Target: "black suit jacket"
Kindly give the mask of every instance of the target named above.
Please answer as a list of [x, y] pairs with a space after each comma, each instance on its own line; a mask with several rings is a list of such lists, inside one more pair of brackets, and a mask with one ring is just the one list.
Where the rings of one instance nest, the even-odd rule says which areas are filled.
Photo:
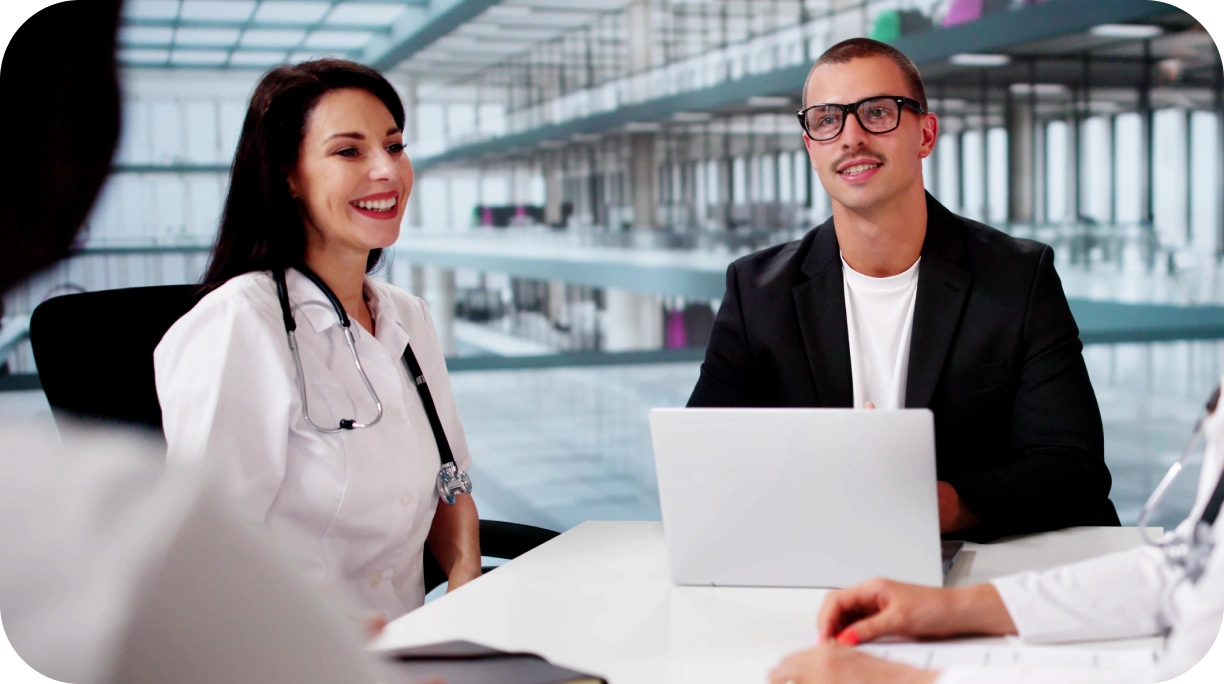
[[[1098, 405], [1081, 355], [1082, 343], [1055, 269], [1052, 248], [1030, 240], [1019, 239], [955, 215], [928, 195], [928, 227], [921, 253], [905, 398], [906, 407], [929, 407], [934, 412], [938, 478], [951, 483], [982, 524], [959, 537], [977, 540], [1084, 525], [1118, 525], [1118, 517], [1108, 496], [1112, 480], [1103, 459], [1103, 431]], [[738, 259], [728, 267], [726, 292], [715, 321], [699, 380], [688, 403], [689, 407], [852, 407], [853, 392], [840, 252], [832, 219], [797, 240]]]

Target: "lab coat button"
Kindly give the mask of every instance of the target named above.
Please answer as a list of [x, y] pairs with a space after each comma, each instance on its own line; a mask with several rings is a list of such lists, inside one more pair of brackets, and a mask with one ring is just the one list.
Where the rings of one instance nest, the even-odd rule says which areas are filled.
[[408, 494], [400, 498], [400, 502], [403, 508], [408, 508], [411, 506], [412, 500], [412, 494]]
[[375, 587], [379, 586], [382, 580], [381, 572], [375, 572], [370, 578], [370, 583], [371, 587]]

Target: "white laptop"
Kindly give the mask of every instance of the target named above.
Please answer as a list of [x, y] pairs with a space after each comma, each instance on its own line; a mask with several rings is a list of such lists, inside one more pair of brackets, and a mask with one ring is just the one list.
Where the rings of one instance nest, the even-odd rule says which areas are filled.
[[771, 409], [653, 409], [650, 421], [665, 539], [673, 583], [680, 585], [788, 587], [846, 587], [877, 576], [913, 583], [940, 587], [943, 577], [938, 515], [933, 415], [929, 410]]

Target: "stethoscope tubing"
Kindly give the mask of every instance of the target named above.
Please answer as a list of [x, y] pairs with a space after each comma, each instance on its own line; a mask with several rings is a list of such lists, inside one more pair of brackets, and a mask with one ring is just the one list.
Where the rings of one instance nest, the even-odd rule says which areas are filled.
[[334, 294], [319, 277], [308, 269], [298, 268], [299, 272], [309, 279], [320, 289], [330, 302], [336, 314], [356, 369], [376, 408], [376, 416], [365, 424], [354, 419], [342, 418], [336, 428], [323, 427], [314, 422], [310, 416], [302, 363], [296, 339], [296, 323], [293, 319], [283, 270], [273, 272], [285, 324], [289, 348], [295, 364], [298, 389], [303, 408], [303, 416], [308, 426], [317, 431], [326, 434], [332, 434], [348, 430], [365, 429], [378, 424], [384, 413], [383, 405], [360, 361], [351, 329], [351, 320]]
[[[1178, 460], [1171, 466], [1147, 500], [1140, 512], [1138, 524], [1141, 537], [1145, 543], [1161, 550], [1170, 566], [1182, 569], [1184, 577], [1195, 584], [1203, 574], [1214, 546], [1210, 536], [1218, 510], [1211, 510], [1210, 504], [1192, 525], [1188, 536], [1175, 530], [1166, 532], [1161, 538], [1152, 538], [1148, 532], [1148, 521], [1167, 493], [1173, 483], [1182, 472], [1202, 434], [1205, 421], [1216, 411], [1222, 388], [1217, 387], [1208, 401], [1205, 414], [1197, 420], [1190, 440]], [[1224, 485], [1224, 473], [1217, 484], [1213, 499], [1219, 496], [1219, 491]]]
[[[326, 428], [318, 425], [310, 417], [303, 368], [296, 338], [296, 323], [292, 315], [284, 269], [273, 271], [289, 346], [296, 370], [297, 384], [306, 424], [320, 433], [331, 434], [349, 430], [369, 428], [377, 424], [383, 416], [383, 406], [359, 359], [349, 317], [341, 304], [327, 284], [307, 267], [303, 265], [296, 269], [314, 283], [330, 302], [337, 316], [356, 369], [367, 391], [375, 402], [376, 412], [374, 419], [367, 423], [360, 423], [353, 419], [341, 419], [337, 428]], [[472, 481], [466, 472], [458, 468], [423, 374], [410, 345], [405, 348], [404, 361], [410, 372], [410, 381], [415, 383], [437, 444], [442, 465], [436, 479], [436, 488], [442, 500], [451, 505], [455, 504], [457, 494], [471, 494]]]

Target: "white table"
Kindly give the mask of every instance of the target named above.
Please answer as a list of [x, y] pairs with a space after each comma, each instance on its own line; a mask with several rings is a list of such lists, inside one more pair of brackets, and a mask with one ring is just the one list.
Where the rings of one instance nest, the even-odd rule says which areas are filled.
[[[758, 682], [783, 655], [811, 645], [815, 640], [815, 615], [827, 590], [672, 586], [660, 522], [587, 522], [473, 582], [391, 623], [371, 648], [391, 648], [460, 638], [507, 650], [535, 652], [557, 663], [603, 676], [613, 684], [649, 684], [655, 682]], [[1129, 549], [1142, 543], [1137, 528], [1078, 528], [986, 545], [967, 544], [946, 580], [949, 586], [962, 586], [1027, 569], [1044, 569], [1110, 552]]]

